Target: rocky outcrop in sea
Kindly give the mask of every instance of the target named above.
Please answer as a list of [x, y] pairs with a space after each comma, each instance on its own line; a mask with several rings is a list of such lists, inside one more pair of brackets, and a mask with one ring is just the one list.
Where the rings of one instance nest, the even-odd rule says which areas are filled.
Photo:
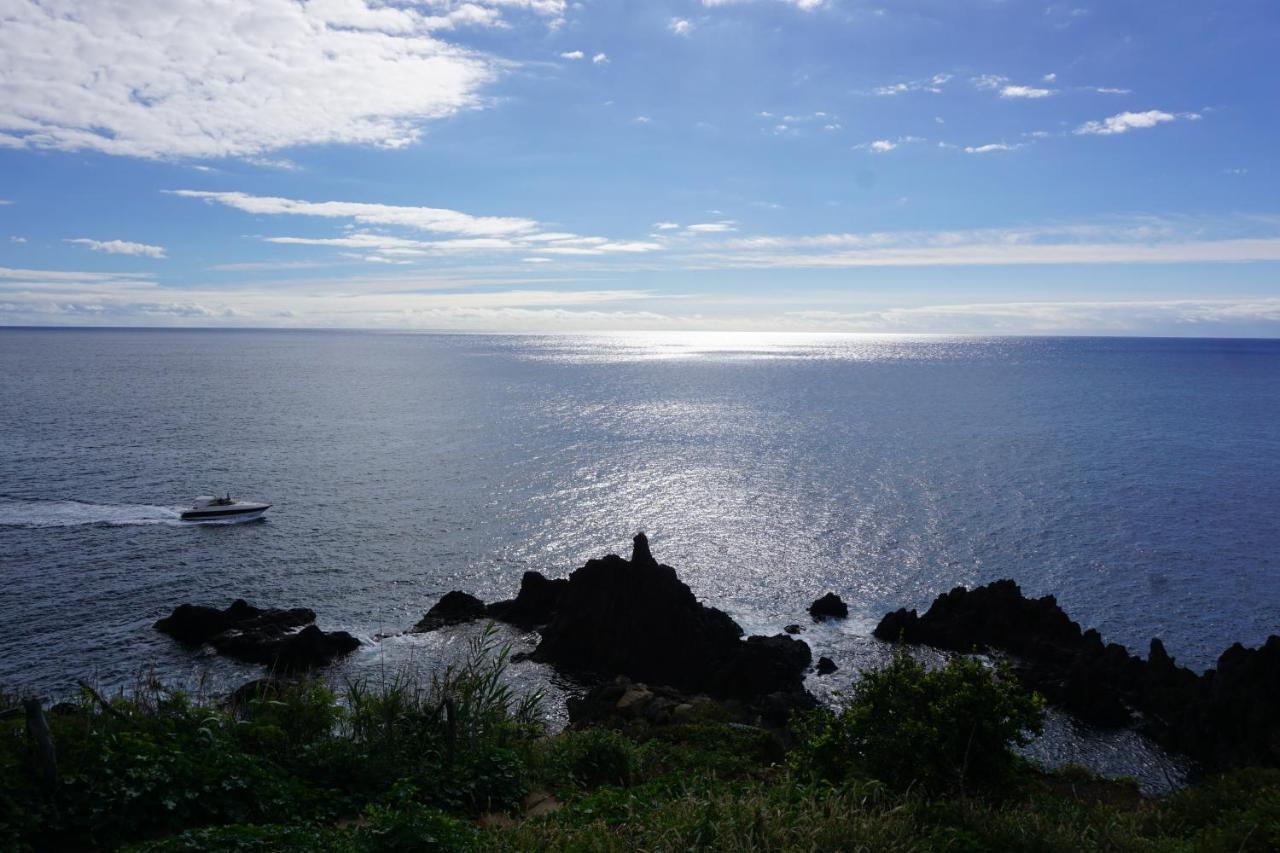
[[216, 652], [245, 662], [265, 664], [278, 674], [292, 674], [319, 668], [356, 649], [361, 643], [345, 631], [324, 632], [315, 625], [316, 614], [308, 608], [278, 609], [257, 608], [240, 598], [224, 609], [182, 603], [170, 615], [154, 623], [155, 629], [189, 645], [209, 644]]
[[937, 597], [924, 615], [903, 608], [885, 616], [873, 632], [877, 638], [963, 652], [997, 650], [1011, 654], [1014, 670], [1025, 685], [1039, 691], [1052, 703], [1095, 725], [1112, 726], [1135, 722], [1161, 745], [1192, 757], [1208, 770], [1253, 765], [1280, 766], [1280, 636], [1271, 635], [1260, 649], [1248, 649], [1237, 643], [1222, 654], [1215, 668], [1200, 675], [1176, 664], [1158, 639], [1153, 639], [1145, 661], [1118, 644], [1105, 642], [1095, 629], [1084, 630], [1063, 611], [1053, 596], [1028, 599], [1011, 579], [971, 589], [960, 587]]

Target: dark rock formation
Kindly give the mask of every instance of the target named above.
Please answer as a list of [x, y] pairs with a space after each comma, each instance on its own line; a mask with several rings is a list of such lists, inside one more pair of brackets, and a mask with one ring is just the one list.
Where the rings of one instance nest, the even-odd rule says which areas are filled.
[[741, 641], [742, 629], [724, 612], [700, 604], [671, 567], [658, 564], [650, 552], [646, 536], [638, 534], [631, 561], [612, 555], [590, 561], [569, 576], [554, 618], [544, 629], [533, 659], [575, 669], [630, 678], [694, 693], [704, 692], [718, 697], [749, 698], [775, 693], [803, 693], [802, 678], [811, 658], [807, 645], [784, 635], [770, 638], [756, 637]]
[[546, 624], [552, 620], [568, 583], [565, 579], [550, 580], [538, 572], [528, 571], [523, 575], [519, 592], [516, 599], [491, 603], [485, 612], [490, 618], [505, 622], [527, 630]]
[[823, 656], [817, 661], [816, 671], [818, 675], [823, 676], [834, 673], [838, 670], [838, 666], [829, 657]]
[[808, 611], [815, 621], [827, 618], [848, 618], [848, 607], [836, 593], [829, 593], [816, 600], [809, 606]]
[[420, 621], [411, 629], [410, 633], [425, 633], [449, 625], [461, 624], [483, 616], [486, 608], [483, 601], [467, 593], [459, 591], [452, 591], [445, 594], [436, 604], [431, 607]]
[[158, 620], [154, 625], [155, 629], [189, 645], [198, 645], [210, 641], [217, 636], [231, 630], [250, 633], [280, 633], [312, 623], [317, 619], [315, 612], [307, 608], [281, 609], [263, 609], [254, 607], [242, 599], [237, 599], [228, 607], [222, 610], [205, 606], [186, 604], [179, 605], [170, 616]]
[[315, 613], [305, 607], [286, 610], [257, 608], [240, 599], [224, 610], [189, 604], [179, 605], [170, 616], [157, 620], [154, 628], [188, 645], [210, 644], [217, 652], [246, 662], [266, 664], [281, 673], [296, 673], [320, 667], [358, 648], [360, 642], [347, 632], [325, 632], [314, 626]]
[[809, 668], [812, 658], [810, 648], [806, 643], [784, 634], [769, 637], [752, 636], [728, 649], [720, 664], [704, 687], [711, 695], [744, 699], [779, 692], [790, 693], [803, 691], [803, 673]]
[[360, 642], [346, 631], [324, 632], [313, 624], [305, 627], [300, 631], [283, 637], [272, 651], [260, 660], [278, 673], [293, 673], [309, 671], [323, 666], [335, 659], [353, 652], [360, 646]]
[[1097, 725], [1121, 725], [1132, 720], [1135, 712], [1141, 713], [1143, 729], [1164, 746], [1183, 752], [1211, 769], [1250, 765], [1280, 765], [1280, 637], [1271, 636], [1263, 647], [1252, 651], [1236, 643], [1220, 657], [1217, 668], [1200, 675], [1175, 664], [1158, 639], [1152, 641], [1147, 661], [1140, 659], [1118, 644], [1105, 644], [1096, 630], [1083, 630], [1064, 613], [1052, 596], [1028, 600], [1013, 581], [1004, 580], [970, 590], [960, 587], [938, 597], [923, 616], [903, 609], [886, 615], [874, 632], [876, 637], [966, 652], [996, 649], [1013, 654], [1015, 672], [1026, 685], [1043, 693], [1050, 701]]
[[784, 627], [785, 634], [795, 635], [801, 633], [803, 629], [799, 624], [790, 624]]

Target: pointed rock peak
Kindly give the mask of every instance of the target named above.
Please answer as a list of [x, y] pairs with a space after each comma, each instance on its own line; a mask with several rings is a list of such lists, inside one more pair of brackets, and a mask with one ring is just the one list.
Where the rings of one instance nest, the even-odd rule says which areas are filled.
[[631, 562], [635, 564], [657, 564], [651, 553], [647, 537], [644, 532], [638, 532], [633, 539], [633, 549]]
[[1173, 661], [1168, 654], [1161, 640], [1156, 637], [1151, 640], [1148, 658], [1148, 662], [1152, 664], [1167, 665], [1172, 665]]

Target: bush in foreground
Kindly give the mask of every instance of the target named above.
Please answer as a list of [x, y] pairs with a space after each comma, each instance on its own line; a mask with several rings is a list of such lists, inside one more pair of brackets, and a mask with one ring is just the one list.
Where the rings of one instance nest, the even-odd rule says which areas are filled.
[[[218, 836], [218, 824], [246, 824], [252, 829], [228, 830], [228, 849], [274, 849], [275, 838], [329, 837], [323, 829], [355, 818], [369, 834], [382, 827], [377, 849], [397, 849], [391, 840], [424, 833], [445, 811], [464, 821], [487, 810], [517, 808], [531, 785], [524, 753], [541, 733], [537, 697], [515, 697], [503, 677], [509, 650], [487, 629], [471, 645], [466, 660], [435, 673], [425, 685], [403, 676], [377, 687], [350, 684], [341, 702], [328, 686], [312, 681], [264, 684], [235, 709], [201, 704], [151, 681], [130, 696], [107, 701], [87, 689], [74, 706], [48, 715], [58, 754], [59, 778], [51, 788], [38, 784], [22, 719], [0, 721], [0, 850], [114, 849], [133, 842], [177, 834], [198, 846], [201, 832]], [[211, 840], [207, 849], [224, 849]]]
[[800, 718], [795, 726], [800, 744], [792, 756], [792, 765], [800, 772], [832, 783], [868, 774], [900, 790], [919, 785], [934, 793], [992, 788], [1005, 782], [1017, 759], [1010, 747], [1027, 743], [1043, 730], [1044, 700], [1021, 689], [1005, 666], [994, 669], [973, 658], [956, 657], [939, 669], [929, 670], [904, 652], [897, 653], [889, 667], [866, 673], [853, 687], [851, 697], [838, 709], [821, 708]]
[[[902, 660], [869, 678], [841, 709], [812, 716], [800, 727], [808, 734], [788, 756], [775, 736], [761, 729], [709, 721], [629, 731], [570, 731], [543, 739], [531, 725], [527, 707], [489, 677], [506, 662], [501, 650], [482, 638], [468, 663], [420, 689], [404, 679], [339, 700], [320, 685], [305, 683], [255, 697], [240, 717], [159, 692], [112, 702], [110, 712], [90, 697], [72, 713], [52, 715], [64, 776], [56, 790], [41, 792], [34, 787], [20, 721], [0, 721], [0, 850], [71, 849], [190, 853], [197, 851], [376, 853], [395, 851], [679, 851], [692, 850], [861, 851], [1268, 851], [1280, 849], [1280, 770], [1249, 770], [1204, 781], [1166, 798], [1144, 799], [1131, 784], [1103, 781], [1080, 769], [1049, 773], [1016, 764], [1008, 748], [1036, 726], [1040, 706], [1000, 673], [966, 660], [932, 673]], [[999, 755], [976, 763], [972, 751], [981, 742]], [[997, 793], [977, 780], [1003, 780]], [[963, 739], [947, 729], [970, 725]], [[524, 791], [537, 791], [525, 813]], [[902, 761], [884, 760], [895, 749]]]

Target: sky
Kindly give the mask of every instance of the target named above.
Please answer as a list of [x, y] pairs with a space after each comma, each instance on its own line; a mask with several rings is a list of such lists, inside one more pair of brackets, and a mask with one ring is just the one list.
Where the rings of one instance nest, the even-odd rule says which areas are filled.
[[600, 0], [0, 0], [0, 325], [200, 326], [548, 331], [627, 329], [1280, 336], [1280, 6], [1273, 1], [987, 0]]

